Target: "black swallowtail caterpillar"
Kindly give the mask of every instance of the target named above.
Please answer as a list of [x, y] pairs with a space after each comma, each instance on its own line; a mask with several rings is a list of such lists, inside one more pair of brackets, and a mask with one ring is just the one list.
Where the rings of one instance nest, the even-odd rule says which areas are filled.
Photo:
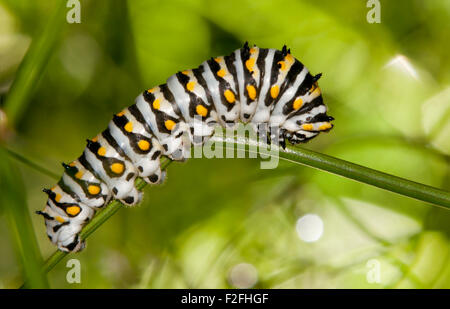
[[[43, 211], [36, 212], [44, 217], [49, 239], [62, 251], [80, 251], [86, 246], [79, 236], [81, 229], [94, 215], [96, 210], [104, 206], [112, 199], [117, 199], [128, 206], [137, 205], [143, 195], [134, 186], [136, 177], [142, 177], [147, 183], [155, 184], [163, 181], [165, 174], [160, 168], [160, 156], [166, 156], [173, 160], [185, 160], [191, 144], [202, 145], [214, 132], [215, 126], [232, 127], [239, 122], [250, 123], [260, 134], [259, 126], [263, 124], [267, 129], [265, 133], [273, 142], [285, 148], [285, 139], [294, 144], [307, 141], [321, 132], [331, 130], [333, 117], [328, 116], [317, 82], [321, 74], [313, 76], [302, 63], [294, 58], [285, 46], [280, 50], [251, 47], [247, 44], [227, 56], [212, 58], [202, 63], [198, 68], [179, 72], [171, 76], [166, 83], [145, 91], [137, 97], [135, 104], [114, 115], [106, 130], [89, 140], [83, 153], [79, 158], [68, 164], [63, 164], [65, 171], [58, 184], [51, 189], [44, 189], [49, 198]], [[197, 128], [198, 118], [202, 128]], [[278, 128], [275, 134], [273, 128]]]

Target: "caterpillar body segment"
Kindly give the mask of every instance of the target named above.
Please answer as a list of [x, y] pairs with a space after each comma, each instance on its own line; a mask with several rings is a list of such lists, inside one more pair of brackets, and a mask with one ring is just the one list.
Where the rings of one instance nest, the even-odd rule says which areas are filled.
[[233, 127], [239, 122], [250, 123], [258, 134], [267, 135], [271, 141], [284, 147], [286, 140], [292, 144], [304, 142], [333, 127], [317, 82], [321, 75], [313, 76], [301, 62], [294, 58], [285, 46], [280, 50], [251, 47], [247, 44], [227, 56], [221, 56], [204, 61], [198, 68], [181, 71], [169, 77], [166, 83], [144, 91], [136, 99], [134, 104], [115, 114], [105, 130], [87, 141], [87, 146], [79, 158], [68, 164], [64, 164], [64, 173], [57, 185], [50, 189], [43, 189], [49, 195], [45, 208], [37, 213], [44, 217], [49, 239], [61, 250], [70, 252], [82, 250], [85, 246], [79, 235], [82, 228], [95, 214], [96, 210], [116, 199], [129, 206], [135, 205], [141, 201], [143, 194], [134, 187], [137, 176], [152, 184], [161, 183], [166, 173], [161, 171], [160, 158], [166, 156], [173, 160], [184, 160], [188, 158], [191, 146], [204, 144], [214, 133], [216, 126]]

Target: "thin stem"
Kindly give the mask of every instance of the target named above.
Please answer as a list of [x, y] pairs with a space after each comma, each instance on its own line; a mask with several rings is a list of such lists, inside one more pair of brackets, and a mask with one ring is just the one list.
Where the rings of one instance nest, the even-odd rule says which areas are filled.
[[[261, 152], [271, 157], [275, 157], [295, 163], [304, 165], [338, 175], [393, 192], [445, 208], [450, 210], [450, 192], [388, 174], [369, 168], [333, 157], [303, 148], [289, 146], [284, 150], [272, 145], [271, 151], [267, 152]], [[214, 136], [211, 141], [216, 142], [216, 146], [226, 148], [238, 146], [239, 148], [247, 153], [258, 153], [262, 149], [266, 149], [267, 145], [253, 141], [243, 137], [233, 138], [226, 138], [219, 136]], [[85, 226], [80, 235], [83, 241], [108, 219], [122, 207], [122, 204], [116, 200], [106, 206], [104, 210], [100, 212]], [[46, 272], [50, 271], [53, 267], [67, 255], [67, 252], [57, 251], [48, 258], [43, 267]], [[167, 159], [161, 162], [161, 169], [165, 170], [171, 161]], [[146, 185], [141, 179], [137, 184], [137, 188], [141, 189]], [[255, 146], [259, 147], [257, 151]]]
[[[450, 209], [450, 192], [445, 190], [412, 181], [382, 172], [337, 158], [300, 147], [287, 146], [285, 150], [272, 145], [272, 147], [269, 152], [265, 151], [269, 156], [278, 158], [298, 164], [301, 164], [354, 180], [419, 200], [430, 203], [443, 208]], [[259, 150], [268, 148], [266, 144], [256, 142], [243, 137], [232, 138], [217, 136], [213, 136], [212, 141], [217, 141], [216, 146], [221, 147], [221, 144], [225, 143], [225, 148], [239, 146], [247, 152], [256, 152], [256, 146]]]
[[9, 155], [17, 160], [22, 163], [36, 170], [56, 180], [60, 178], [60, 176], [46, 168], [40, 165], [20, 154], [8, 148], [2, 146]]
[[450, 192], [445, 190], [412, 181], [382, 172], [356, 164], [306, 149], [295, 149], [289, 148], [287, 152], [281, 152], [280, 157], [289, 161], [293, 161], [348, 178], [383, 189], [416, 199], [422, 201], [430, 203], [443, 208], [450, 209]]

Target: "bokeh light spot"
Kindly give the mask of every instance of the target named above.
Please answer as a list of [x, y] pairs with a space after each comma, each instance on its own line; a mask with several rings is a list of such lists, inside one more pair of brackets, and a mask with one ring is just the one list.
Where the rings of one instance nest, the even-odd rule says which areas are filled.
[[300, 239], [306, 242], [314, 242], [320, 239], [323, 234], [324, 226], [322, 219], [318, 215], [314, 214], [306, 214], [298, 219], [296, 225], [296, 230], [298, 235]]
[[239, 288], [250, 288], [255, 285], [258, 279], [258, 274], [256, 268], [251, 264], [245, 263], [241, 263], [232, 267], [229, 273], [229, 283], [233, 286]]

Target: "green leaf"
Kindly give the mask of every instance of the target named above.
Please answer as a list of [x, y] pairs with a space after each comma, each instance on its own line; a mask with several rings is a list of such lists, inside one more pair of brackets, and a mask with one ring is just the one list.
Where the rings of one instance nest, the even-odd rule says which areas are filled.
[[19, 67], [14, 80], [7, 97], [4, 108], [8, 118], [8, 122], [14, 127], [20, 122], [21, 118], [26, 111], [37, 85], [45, 70], [47, 64], [58, 42], [65, 20], [66, 13], [65, 10], [65, 2], [61, 1], [55, 10], [53, 18], [49, 21], [40, 37], [34, 40]]
[[23, 270], [23, 277], [27, 280], [29, 288], [48, 288], [48, 283], [44, 272], [41, 267], [42, 263], [42, 259], [34, 232], [26, 201], [26, 197], [25, 188], [19, 171], [13, 162], [9, 158], [9, 154], [0, 147], [0, 204], [7, 215], [14, 240], [17, 255], [21, 262]]

